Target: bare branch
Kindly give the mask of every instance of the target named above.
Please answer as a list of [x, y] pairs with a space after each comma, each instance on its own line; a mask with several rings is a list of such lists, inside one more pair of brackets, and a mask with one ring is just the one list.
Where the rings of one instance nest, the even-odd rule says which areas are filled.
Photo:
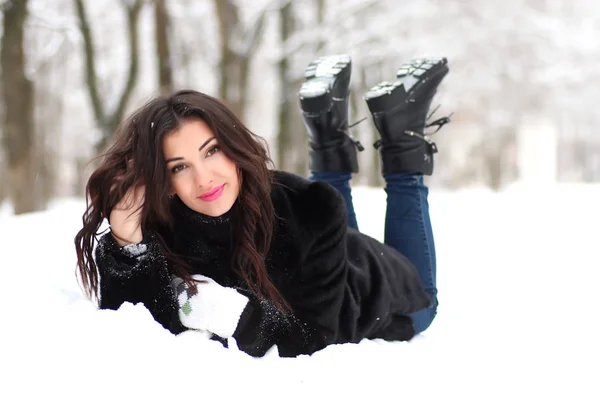
[[142, 0], [136, 0], [135, 3], [127, 5], [128, 28], [128, 32], [130, 47], [130, 53], [129, 57], [130, 61], [129, 70], [126, 84], [120, 97], [120, 99], [117, 107], [112, 114], [111, 119], [115, 127], [122, 120], [126, 106], [131, 96], [137, 80], [139, 67], [139, 60], [138, 56], [139, 50], [139, 40], [138, 25], [140, 12], [144, 3]]
[[104, 125], [105, 123], [105, 113], [97, 85], [97, 76], [95, 66], [95, 55], [91, 27], [86, 15], [86, 11], [83, 0], [75, 0], [76, 10], [79, 21], [79, 27], [83, 37], [84, 43], [84, 48], [86, 67], [86, 80], [95, 118]]
[[266, 14], [267, 9], [263, 9], [259, 14], [255, 22], [251, 26], [249, 30], [244, 35], [246, 40], [242, 49], [242, 56], [247, 57], [254, 53], [260, 43], [260, 40], [262, 36]]
[[100, 95], [97, 84], [97, 76], [95, 68], [95, 57], [91, 27], [86, 15], [86, 12], [83, 0], [75, 0], [76, 11], [80, 22], [80, 29], [84, 39], [84, 45], [86, 60], [86, 72], [87, 84], [96, 120], [101, 128], [102, 136], [96, 147], [96, 151], [102, 151], [122, 119], [124, 115], [126, 106], [135, 86], [137, 79], [139, 66], [138, 53], [139, 47], [138, 24], [140, 11], [146, 2], [142, 0], [128, 1], [122, 0], [122, 4], [126, 11], [128, 26], [128, 33], [130, 45], [129, 63], [129, 68], [125, 86], [119, 98], [119, 101], [114, 110], [107, 114]]

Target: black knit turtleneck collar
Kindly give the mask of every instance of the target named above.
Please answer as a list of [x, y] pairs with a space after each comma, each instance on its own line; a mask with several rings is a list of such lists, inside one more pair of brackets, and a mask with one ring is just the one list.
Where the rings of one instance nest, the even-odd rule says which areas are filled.
[[187, 240], [194, 238], [202, 239], [208, 244], [228, 247], [232, 245], [233, 234], [232, 230], [236, 219], [238, 204], [237, 200], [229, 211], [219, 216], [215, 217], [209, 216], [195, 211], [186, 206], [176, 195], [171, 204], [171, 209], [175, 224], [175, 237], [187, 236]]

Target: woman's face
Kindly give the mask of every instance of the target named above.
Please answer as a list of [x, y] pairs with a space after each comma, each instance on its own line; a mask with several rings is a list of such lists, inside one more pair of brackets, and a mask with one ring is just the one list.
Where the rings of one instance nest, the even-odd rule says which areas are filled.
[[218, 141], [213, 132], [205, 122], [200, 120], [189, 120], [184, 123], [181, 128], [165, 137], [163, 141], [163, 151], [171, 184], [171, 193], [176, 194], [187, 207], [202, 214], [215, 217], [223, 214], [230, 210], [239, 195], [240, 185], [237, 166], [220, 150]]

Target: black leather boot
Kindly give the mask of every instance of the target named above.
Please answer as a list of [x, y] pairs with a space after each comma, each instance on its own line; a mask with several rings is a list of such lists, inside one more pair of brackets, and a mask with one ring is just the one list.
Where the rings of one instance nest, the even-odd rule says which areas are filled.
[[334, 55], [320, 58], [313, 61], [309, 64], [305, 72], [306, 81], [302, 85], [299, 91], [300, 102], [303, 113], [303, 119], [308, 131], [309, 139], [309, 169], [313, 171], [324, 172], [323, 171], [358, 172], [358, 166], [356, 149], [364, 150], [360, 143], [351, 137], [348, 130], [349, 87], [351, 72], [351, 58], [347, 55]]
[[[401, 66], [397, 72], [397, 78], [393, 83], [383, 82], [370, 89], [365, 95], [365, 99], [372, 114], [374, 122], [381, 136], [381, 140], [377, 141], [373, 146], [381, 151], [381, 159], [382, 173], [413, 172], [429, 175], [433, 173], [433, 154], [437, 152], [437, 148], [435, 144], [425, 133], [426, 124], [431, 102], [438, 86], [449, 70], [446, 58], [426, 58], [414, 60]], [[442, 125], [449, 122], [449, 118], [443, 118], [428, 125]]]

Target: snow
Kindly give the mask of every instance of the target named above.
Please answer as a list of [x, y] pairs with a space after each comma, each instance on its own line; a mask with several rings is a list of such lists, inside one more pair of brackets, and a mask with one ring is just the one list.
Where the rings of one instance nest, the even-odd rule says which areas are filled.
[[[75, 259], [73, 238], [80, 225], [83, 202], [75, 198], [55, 202], [50, 211], [10, 217], [7, 207], [0, 208], [0, 269], [0, 313], [3, 318], [0, 342], [0, 399], [58, 398], [62, 399], [129, 398], [168, 398], [218, 396], [270, 399], [343, 398], [359, 399], [372, 398], [441, 399], [445, 398], [478, 399], [562, 398], [599, 399], [600, 390], [595, 382], [600, 371], [597, 285], [600, 277], [597, 249], [600, 195], [600, 185], [512, 186], [499, 193], [478, 189], [465, 189], [457, 192], [433, 191], [430, 197], [438, 257], [439, 315], [428, 331], [407, 343], [377, 341], [331, 346], [313, 355], [284, 360], [274, 352], [256, 360], [234, 349], [226, 349], [196, 331], [174, 336], [157, 325], [143, 305], [124, 304], [119, 311], [99, 311], [83, 296], [74, 278]], [[381, 188], [356, 188], [354, 194], [361, 230], [378, 238], [382, 238], [385, 196]]]

